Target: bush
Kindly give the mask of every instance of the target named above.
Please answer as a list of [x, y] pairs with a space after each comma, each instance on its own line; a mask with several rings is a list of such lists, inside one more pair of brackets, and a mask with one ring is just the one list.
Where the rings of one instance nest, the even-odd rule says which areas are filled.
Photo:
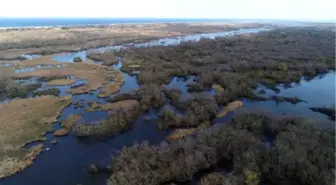
[[26, 98], [30, 93], [34, 91], [39, 88], [40, 88], [42, 84], [40, 83], [35, 84], [21, 85], [17, 84], [13, 82], [12, 84], [8, 84], [8, 85], [5, 90], [5, 93], [3, 94], [9, 98]]
[[183, 115], [177, 113], [173, 110], [167, 106], [164, 106], [160, 111], [158, 115], [159, 115], [160, 121], [158, 125], [160, 129], [164, 129], [177, 127], [181, 127], [184, 118]]
[[39, 90], [41, 91], [36, 91], [32, 93], [33, 97], [38, 96], [48, 95], [59, 96], [60, 92], [61, 91], [57, 88], [49, 88], [51, 89]]
[[143, 110], [145, 111], [151, 108], [159, 108], [163, 106], [166, 102], [165, 94], [164, 93], [162, 88], [158, 85], [153, 84], [149, 84], [147, 85], [143, 85], [136, 91], [136, 95], [139, 97], [139, 101]]
[[79, 62], [83, 62], [82, 58], [80, 57], [74, 57], [73, 62], [77, 62], [75, 63]]
[[[332, 184], [335, 177], [334, 171], [335, 167], [335, 131], [333, 127], [331, 130], [321, 130], [308, 123], [304, 119], [280, 117], [275, 117], [263, 114], [256, 113], [239, 115], [229, 124], [222, 125], [207, 131], [200, 132], [196, 135], [180, 140], [168, 143], [164, 142], [158, 146], [150, 146], [146, 142], [122, 149], [112, 161], [110, 165], [112, 173], [108, 181], [109, 185], [114, 185], [125, 184], [131, 185], [146, 184], [151, 185], [162, 184], [174, 181], [182, 182], [187, 180], [191, 180], [195, 173], [203, 169], [208, 169], [220, 161], [224, 160], [231, 161], [233, 165], [232, 171], [223, 177], [216, 175], [211, 179], [212, 175], [207, 176], [202, 179], [200, 183], [211, 183], [211, 181], [222, 184], [230, 184], [237, 185], [241, 184], [254, 185], [259, 184], [261, 180], [270, 181], [271, 184], [282, 185], [294, 184], [299, 185], [321, 185]], [[271, 137], [272, 148], [262, 142], [265, 137]]]
[[130, 109], [119, 109], [113, 112], [112, 113], [107, 119], [98, 123], [92, 123], [86, 124], [82, 123], [80, 124], [76, 124], [74, 127], [74, 132], [77, 137], [97, 136], [106, 135], [113, 136], [118, 134], [131, 128], [132, 126], [133, 121], [138, 117], [141, 111], [140, 111], [139, 107], [134, 107]]

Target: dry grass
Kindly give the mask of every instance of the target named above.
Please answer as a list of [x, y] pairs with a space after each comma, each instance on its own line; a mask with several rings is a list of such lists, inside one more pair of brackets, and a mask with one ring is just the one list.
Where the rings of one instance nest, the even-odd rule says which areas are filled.
[[176, 140], [181, 139], [189, 135], [193, 134], [198, 130], [195, 128], [186, 128], [184, 129], [177, 129], [172, 132], [168, 137], [169, 140]]
[[98, 97], [105, 98], [103, 97], [107, 97], [119, 91], [121, 86], [121, 83], [111, 83], [113, 84], [109, 84], [103, 87], [100, 91], [98, 95]]
[[72, 79], [54, 79], [56, 80], [52, 80], [47, 83], [48, 85], [55, 86], [61, 86], [70, 85], [76, 82], [76, 80]]
[[81, 116], [79, 115], [74, 115], [72, 114], [65, 119], [66, 120], [61, 121], [61, 124], [64, 128], [71, 129], [74, 124], [79, 120], [81, 119]]
[[71, 131], [69, 129], [61, 128], [63, 129], [59, 129], [55, 131], [54, 131], [53, 135], [57, 137], [65, 136]]
[[37, 53], [41, 52], [52, 53], [57, 53], [65, 51], [75, 50], [79, 48], [89, 48], [101, 46], [117, 44], [131, 42], [135, 42], [139, 40], [146, 40], [163, 37], [171, 37], [199, 33], [214, 32], [245, 27], [253, 27], [260, 26], [260, 24], [246, 23], [194, 23], [177, 23], [173, 24], [157, 23], [155, 24], [138, 24], [99, 26], [73, 27], [65, 29], [55, 28], [28, 29], [8, 30], [0, 30], [0, 58], [13, 58], [20, 55], [28, 53]]
[[216, 90], [216, 94], [217, 96], [221, 96], [224, 92], [224, 88], [221, 86], [217, 84], [213, 84], [212, 87], [212, 88]]
[[210, 126], [210, 124], [206, 123], [202, 123], [204, 124], [201, 124], [195, 128], [182, 128], [176, 129], [168, 136], [168, 140], [177, 140], [182, 139], [190, 135], [195, 134], [195, 133], [209, 128]]
[[7, 104], [0, 104], [0, 144], [1, 148], [0, 153], [0, 169], [9, 171], [0, 173], [2, 177], [13, 174], [18, 171], [20, 171], [24, 168], [30, 165], [37, 154], [35, 152], [25, 155], [25, 151], [22, 148], [25, 144], [34, 141], [43, 140], [43, 136], [46, 132], [51, 130], [51, 124], [56, 121], [62, 110], [71, 103], [71, 97], [63, 97], [59, 98], [51, 96], [42, 96], [38, 98], [16, 99], [11, 101]]
[[95, 111], [99, 111], [104, 110], [102, 111], [114, 110], [118, 110], [122, 108], [125, 109], [130, 109], [139, 105], [139, 102], [135, 100], [123, 100], [125, 101], [120, 101], [113, 103], [102, 104], [95, 102], [91, 103], [87, 109], [85, 110], [89, 112]]
[[68, 63], [65, 67], [61, 67], [44, 69], [38, 69], [32, 72], [20, 73], [15, 75], [16, 78], [35, 77], [43, 77], [62, 76], [66, 76], [73, 75], [79, 79], [84, 79], [88, 80], [88, 84], [74, 89], [68, 90], [69, 93], [80, 94], [89, 92], [93, 90], [96, 90], [111, 80], [118, 82], [124, 82], [124, 78], [121, 72], [113, 69], [106, 66], [100, 66], [95, 64], [87, 63]]
[[63, 128], [56, 130], [53, 134], [53, 135], [58, 137], [67, 135], [71, 130], [74, 124], [79, 120], [80, 120], [81, 116], [79, 115], [75, 115], [71, 114], [71, 115], [66, 118], [66, 119], [61, 122], [61, 124], [63, 127]]
[[14, 157], [9, 158], [5, 158], [5, 159], [0, 161], [0, 179], [14, 174], [23, 170], [27, 167], [32, 165], [37, 156], [43, 151], [43, 144], [39, 144], [31, 149], [30, 150], [25, 156], [20, 159], [18, 159]]
[[71, 102], [71, 97], [63, 97], [59, 98], [51, 96], [42, 96], [38, 98], [16, 99], [11, 101], [7, 104], [0, 104], [0, 124], [1, 128], [0, 133], [0, 143], [2, 151], [6, 153], [8, 151], [16, 150], [20, 149], [23, 145], [29, 142], [41, 139], [42, 135], [51, 128], [51, 123], [55, 122], [62, 109], [69, 105]]
[[30, 60], [26, 60], [22, 61], [21, 60], [20, 67], [24, 68], [25, 67], [33, 67], [39, 65], [56, 65], [60, 63], [53, 61], [52, 62], [52, 58], [58, 55], [45, 55], [47, 56], [42, 56], [38, 58]]
[[234, 101], [230, 103], [225, 107], [218, 113], [217, 112], [217, 116], [218, 118], [226, 116], [228, 113], [233, 111], [243, 106], [243, 102], [241, 101]]

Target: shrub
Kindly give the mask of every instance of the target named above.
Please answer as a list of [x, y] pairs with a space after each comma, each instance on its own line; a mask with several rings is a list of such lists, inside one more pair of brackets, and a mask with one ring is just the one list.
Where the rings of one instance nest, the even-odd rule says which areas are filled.
[[74, 125], [74, 132], [77, 137], [81, 137], [105, 135], [109, 135], [113, 136], [118, 134], [131, 128], [134, 120], [135, 119], [139, 116], [140, 112], [140, 111], [139, 107], [134, 107], [130, 109], [118, 109], [111, 113], [107, 119], [98, 123], [92, 123], [86, 124], [82, 123]]
[[149, 84], [147, 85], [143, 85], [136, 91], [136, 95], [139, 97], [139, 101], [143, 110], [145, 111], [151, 108], [159, 108], [163, 106], [165, 104], [166, 100], [165, 95], [162, 88], [158, 85], [153, 84]]
[[[146, 142], [122, 149], [112, 161], [110, 165], [112, 173], [108, 181], [109, 185], [129, 184], [127, 185], [144, 184], [153, 185], [176, 181], [181, 182], [192, 179], [193, 175], [200, 170], [207, 169], [222, 160], [227, 160], [232, 162], [233, 168], [231, 172], [222, 178], [221, 175], [208, 175], [201, 180], [201, 184], [213, 182], [223, 184], [231, 184], [236, 185], [243, 184], [252, 185], [259, 184], [260, 180], [270, 181], [271, 184], [284, 185], [290, 184], [303, 185], [319, 185], [332, 184], [335, 177], [334, 171], [335, 167], [335, 132], [334, 127], [330, 130], [319, 129], [308, 123], [304, 119], [280, 117], [276, 117], [258, 113], [239, 114], [230, 124], [222, 125], [207, 131], [200, 132], [195, 136], [168, 143], [164, 142], [158, 146], [150, 146]], [[273, 136], [271, 148], [261, 142], [265, 136]]]
[[171, 127], [180, 127], [182, 124], [184, 118], [183, 115], [177, 113], [173, 110], [167, 106], [164, 106], [160, 111], [158, 115], [159, 115], [160, 121], [158, 125], [160, 129], [165, 129]]
[[79, 62], [83, 62], [82, 58], [80, 57], [74, 57], [73, 62], [77, 62], [75, 63]]
[[32, 93], [33, 97], [38, 96], [48, 95], [59, 96], [60, 92], [61, 91], [57, 88], [49, 88], [51, 89], [39, 90], [41, 91], [36, 91]]

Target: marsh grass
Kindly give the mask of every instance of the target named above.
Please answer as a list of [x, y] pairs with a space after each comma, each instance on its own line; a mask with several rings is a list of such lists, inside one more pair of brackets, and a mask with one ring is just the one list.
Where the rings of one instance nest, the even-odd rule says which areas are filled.
[[23, 170], [27, 167], [32, 165], [37, 156], [43, 151], [43, 144], [39, 144], [39, 145], [33, 147], [27, 151], [22, 151], [14, 153], [10, 153], [12, 154], [8, 156], [0, 156], [0, 179], [1, 179], [14, 174]]
[[105, 98], [103, 97], [107, 97], [119, 91], [121, 86], [121, 83], [115, 82], [114, 83], [108, 84], [102, 87], [99, 92], [98, 95], [98, 97]]
[[241, 101], [235, 101], [231, 102], [224, 107], [223, 107], [221, 111], [218, 112], [216, 116], [218, 117], [216, 118], [220, 118], [226, 116], [228, 113], [233, 111], [243, 106], [243, 102]]
[[53, 79], [55, 80], [48, 81], [48, 82], [47, 84], [51, 86], [63, 86], [70, 85], [76, 82], [76, 80], [74, 79]]
[[16, 78], [35, 77], [51, 77], [58, 76], [60, 77], [73, 75], [78, 79], [84, 79], [88, 80], [88, 84], [75, 88], [68, 90], [67, 92], [76, 94], [80, 94], [87, 93], [93, 90], [97, 90], [99, 88], [105, 83], [111, 80], [122, 83], [124, 81], [122, 73], [120, 72], [105, 66], [100, 66], [95, 64], [87, 63], [70, 63], [63, 67], [52, 68], [44, 69], [36, 69], [35, 71], [31, 72], [19, 73], [15, 75]]
[[72, 129], [74, 124], [76, 124], [76, 122], [80, 120], [81, 116], [79, 115], [74, 115], [72, 114], [70, 115], [60, 123], [63, 128], [58, 129], [54, 131], [53, 135], [57, 137], [59, 137], [67, 135], [71, 132]]
[[226, 31], [234, 29], [259, 27], [264, 26], [264, 24], [254, 23], [238, 23], [232, 24], [220, 23], [222, 24], [214, 23], [207, 24], [201, 23], [194, 24], [170, 23], [157, 23], [155, 24], [141, 24], [119, 25], [92, 26], [76, 27], [68, 27], [67, 29], [51, 28], [44, 28], [36, 29], [32, 28], [3, 30], [0, 30], [1, 34], [0, 43], [0, 58], [6, 59], [12, 59], [26, 53], [47, 55], [56, 53], [76, 51], [85, 49], [119, 44], [143, 42], [147, 42], [154, 39], [158, 39], [164, 37], [171, 37], [204, 32], [211, 32]]
[[[1, 128], [0, 132], [1, 160], [0, 164], [6, 165], [9, 159], [12, 161], [16, 161], [11, 168], [12, 172], [9, 173], [12, 174], [17, 171], [14, 169], [22, 169], [22, 164], [20, 161], [25, 160], [19, 155], [13, 155], [21, 152], [25, 144], [30, 142], [43, 140], [44, 135], [47, 131], [51, 131], [51, 124], [56, 121], [62, 110], [71, 103], [71, 97], [64, 97], [58, 98], [51, 96], [40, 96], [42, 97], [35, 98], [19, 99], [11, 100], [9, 103], [0, 105], [0, 124]], [[0, 168], [4, 168], [1, 165]]]

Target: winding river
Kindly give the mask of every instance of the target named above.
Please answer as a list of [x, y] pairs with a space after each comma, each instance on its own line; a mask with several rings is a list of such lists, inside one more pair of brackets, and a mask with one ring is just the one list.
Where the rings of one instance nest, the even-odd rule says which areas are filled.
[[[118, 150], [125, 146], [129, 146], [138, 141], [146, 140], [151, 144], [157, 144], [164, 140], [170, 132], [157, 129], [156, 125], [157, 121], [157, 114], [158, 110], [153, 109], [140, 116], [135, 122], [134, 127], [130, 130], [114, 137], [94, 138], [85, 138], [77, 139], [74, 135], [70, 134], [68, 136], [57, 138], [59, 144], [53, 145], [50, 142], [54, 137], [51, 133], [47, 134], [48, 141], [43, 142], [46, 150], [39, 156], [31, 167], [13, 176], [0, 180], [1, 185], [104, 185], [109, 174], [103, 173], [92, 175], [86, 169], [89, 164], [93, 163], [99, 166], [105, 166]], [[315, 106], [331, 106], [335, 101], [335, 73], [331, 72], [323, 76], [319, 76], [309, 81], [302, 79], [299, 84], [295, 84], [290, 88], [286, 88], [279, 84], [280, 91], [278, 95], [291, 97], [296, 96], [306, 101], [293, 105], [289, 103], [276, 103], [272, 101], [255, 102], [244, 100], [245, 105], [243, 109], [257, 109], [270, 111], [276, 113], [280, 113], [307, 117], [318, 120], [321, 125], [326, 127], [333, 126], [331, 121], [329, 121], [327, 116], [311, 111], [308, 107]], [[165, 38], [145, 43], [135, 44], [131, 43], [117, 46], [111, 46], [70, 53], [61, 53], [52, 59], [61, 63], [72, 61], [74, 57], [80, 57], [85, 60], [88, 51], [103, 52], [109, 50], [118, 50], [122, 48], [133, 47], [148, 47], [160, 45], [175, 45], [187, 41], [198, 41], [202, 38], [226, 37], [240, 34], [255, 33], [270, 30], [267, 28], [257, 28], [253, 29], [242, 29], [234, 31], [192, 35], [188, 36], [172, 38]], [[88, 122], [101, 120], [107, 118], [107, 113], [103, 111], [89, 112], [84, 112], [87, 106], [89, 101], [97, 101], [101, 103], [107, 103], [107, 99], [97, 97], [98, 90], [89, 94], [73, 95], [73, 103], [81, 102], [85, 107], [76, 107], [72, 105], [64, 109], [56, 124], [53, 125], [54, 129], [61, 127], [59, 122], [63, 120], [70, 114], [81, 114], [83, 121]], [[139, 87], [136, 77], [128, 74], [124, 72], [125, 82], [121, 88], [119, 93], [131, 92]], [[187, 82], [195, 77], [191, 76], [187, 78], [174, 77], [166, 87], [178, 87], [184, 95], [188, 94]], [[223, 118], [215, 120], [216, 124], [228, 121], [236, 113], [230, 113]], [[67, 95], [65, 90], [71, 88], [70, 86], [58, 86], [61, 91], [61, 96]], [[275, 95], [276, 93], [261, 86], [256, 91], [264, 89], [267, 95]], [[115, 69], [119, 69], [123, 64], [119, 63], [113, 66]], [[87, 83], [82, 80], [78, 80], [76, 84]], [[44, 84], [41, 88], [45, 89], [49, 87]], [[214, 90], [205, 93], [213, 94]], [[27, 57], [34, 58], [39, 56], [29, 56]], [[35, 144], [33, 143], [26, 146], [28, 147]]]

